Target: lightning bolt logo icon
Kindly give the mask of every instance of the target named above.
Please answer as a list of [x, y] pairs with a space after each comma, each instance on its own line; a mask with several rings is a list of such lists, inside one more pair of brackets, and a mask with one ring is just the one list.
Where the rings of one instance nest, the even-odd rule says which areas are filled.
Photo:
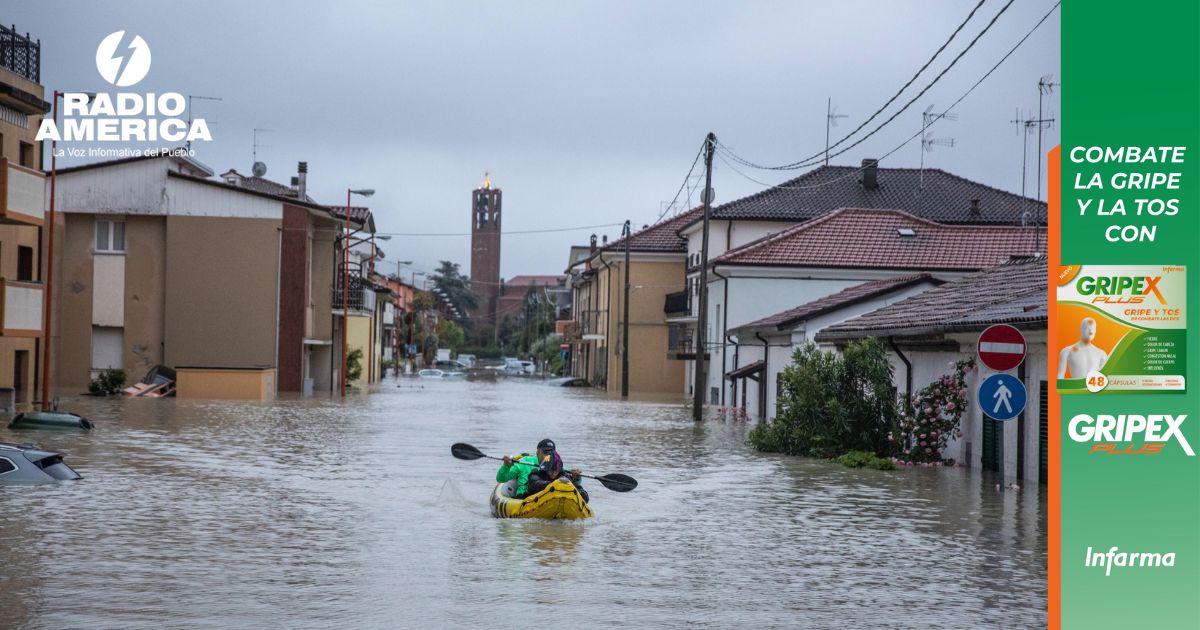
[[126, 31], [117, 31], [106, 36], [98, 47], [96, 55], [97, 68], [102, 77], [111, 84], [118, 87], [126, 87], [134, 85], [142, 80], [148, 72], [151, 64], [151, 53], [148, 45], [141, 36], [135, 35], [126, 43]]

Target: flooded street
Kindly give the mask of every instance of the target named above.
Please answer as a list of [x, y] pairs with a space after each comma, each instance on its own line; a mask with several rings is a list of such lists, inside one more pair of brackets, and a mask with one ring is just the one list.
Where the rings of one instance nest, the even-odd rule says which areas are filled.
[[[61, 628], [252, 627], [487, 627], [523, 623], [569, 627], [1043, 627], [1046, 623], [1045, 495], [1036, 489], [998, 492], [992, 479], [963, 469], [852, 470], [822, 461], [757, 454], [745, 446], [746, 425], [715, 420], [695, 425], [677, 402], [616, 401], [592, 390], [552, 388], [539, 381], [502, 380], [494, 383], [389, 378], [370, 396], [355, 396], [344, 404], [325, 398], [284, 400], [269, 405], [169, 399], [71, 399], [62, 405], [95, 420], [93, 433], [0, 431], [0, 441], [30, 442], [66, 452], [84, 481], [0, 489], [0, 626]], [[531, 450], [544, 437], [554, 438], [567, 465], [594, 475], [622, 472], [641, 482], [635, 492], [615, 493], [585, 479], [597, 517], [583, 522], [498, 521], [489, 517], [487, 501], [498, 462], [455, 460], [448, 451], [452, 442], [470, 442], [492, 456]]]

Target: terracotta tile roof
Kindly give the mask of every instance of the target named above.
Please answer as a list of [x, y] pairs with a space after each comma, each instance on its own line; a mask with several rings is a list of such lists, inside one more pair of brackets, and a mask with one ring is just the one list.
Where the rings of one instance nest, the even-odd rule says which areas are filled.
[[505, 281], [505, 286], [540, 286], [557, 285], [566, 278], [562, 275], [519, 275]]
[[965, 277], [864, 315], [825, 328], [816, 335], [817, 342], [871, 336], [916, 336], [952, 331], [981, 330], [990, 324], [1005, 323], [1030, 328], [1044, 327], [1047, 320], [1047, 260], [1045, 255], [1011, 261]]
[[[1018, 221], [1025, 210], [1031, 211], [1034, 219], [1045, 223], [1047, 204], [931, 168], [922, 169], [877, 167], [877, 187], [871, 191], [862, 186], [862, 168], [850, 166], [821, 166], [798, 177], [753, 195], [715, 206], [712, 215], [713, 219], [774, 220], [798, 222], [817, 217], [835, 209], [847, 207], [900, 209], [920, 217], [944, 223], [981, 224], [1011, 224]], [[980, 199], [978, 214], [973, 214], [970, 205], [972, 199]]]
[[[998, 264], [1013, 255], [1027, 254], [1036, 248], [1034, 233], [1045, 239], [1044, 227], [946, 225], [919, 218], [900, 210], [845, 208], [797, 225], [730, 251], [714, 259], [717, 264], [726, 265], [910, 269], [922, 271], [945, 270], [979, 270]], [[903, 235], [901, 231], [911, 231], [911, 235]]]
[[814, 317], [921, 283], [927, 282], [941, 285], [942, 281], [936, 279], [926, 272], [867, 282], [854, 286], [796, 307], [737, 327], [732, 330], [773, 328], [777, 330], [784, 330]]
[[[647, 252], [676, 252], [685, 253], [687, 249], [687, 241], [678, 234], [686, 225], [702, 217], [703, 207], [698, 207], [663, 220], [635, 232], [630, 237], [630, 251]], [[619, 238], [599, 249], [603, 251], [624, 251], [624, 238]]]
[[[287, 185], [282, 184], [265, 178], [253, 176], [243, 176], [237, 185], [241, 187], [282, 197], [298, 199], [298, 190]], [[311, 197], [305, 195], [305, 201], [312, 201]]]
[[[363, 223], [372, 218], [371, 212], [367, 207], [357, 206], [351, 206], [350, 211], [352, 221]], [[326, 205], [326, 207], [334, 218], [344, 220], [346, 213], [346, 206], [342, 205]]]

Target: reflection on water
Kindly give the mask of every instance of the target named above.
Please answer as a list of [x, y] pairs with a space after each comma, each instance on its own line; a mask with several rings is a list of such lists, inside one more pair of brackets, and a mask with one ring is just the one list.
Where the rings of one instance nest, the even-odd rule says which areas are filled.
[[[31, 441], [70, 452], [68, 460], [85, 478], [82, 482], [0, 489], [0, 626], [149, 628], [163, 625], [329, 627], [480, 627], [480, 619], [534, 620], [592, 626], [878, 626], [1045, 626], [1045, 497], [1036, 490], [998, 492], [992, 479], [961, 469], [906, 469], [890, 473], [851, 470], [824, 462], [757, 454], [744, 447], [745, 425], [712, 421], [696, 425], [676, 402], [621, 402], [589, 390], [554, 388], [535, 383], [402, 380], [342, 403], [330, 399], [284, 400], [269, 405], [212, 401], [79, 399], [63, 404], [98, 422], [90, 434], [0, 431], [0, 441]], [[616, 494], [590, 483], [595, 519], [575, 523], [493, 520], [486, 506], [497, 462], [454, 460], [448, 445], [464, 440], [493, 455], [532, 450], [541, 437], [554, 437], [567, 464], [592, 474], [627, 473], [641, 481], [635, 492]]]

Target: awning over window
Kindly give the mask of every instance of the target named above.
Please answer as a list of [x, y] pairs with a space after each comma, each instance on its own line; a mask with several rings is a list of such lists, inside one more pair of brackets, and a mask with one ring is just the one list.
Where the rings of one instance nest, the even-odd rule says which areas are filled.
[[730, 380], [740, 379], [749, 377], [757, 380], [757, 376], [765, 370], [765, 362], [761, 360], [749, 364], [730, 371], [725, 376]]

